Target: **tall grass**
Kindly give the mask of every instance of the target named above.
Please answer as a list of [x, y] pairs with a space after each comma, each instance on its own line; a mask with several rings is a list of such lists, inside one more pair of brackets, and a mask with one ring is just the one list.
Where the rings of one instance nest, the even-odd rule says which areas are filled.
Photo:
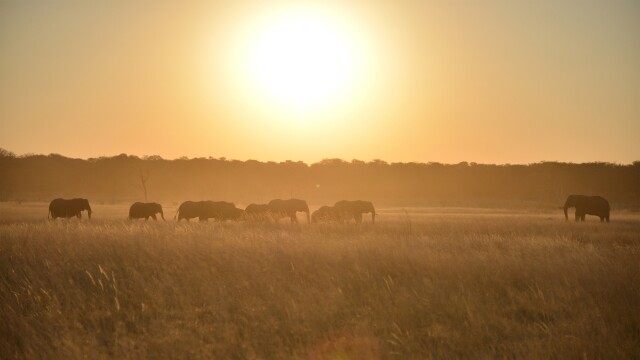
[[49, 222], [37, 218], [0, 224], [0, 358], [141, 358], [310, 358], [314, 359], [437, 358], [637, 358], [640, 354], [640, 219], [632, 215], [605, 225], [595, 221], [568, 224], [557, 214], [468, 214], [383, 212], [379, 224], [328, 224], [315, 226], [279, 224], [132, 222], [117, 219]]

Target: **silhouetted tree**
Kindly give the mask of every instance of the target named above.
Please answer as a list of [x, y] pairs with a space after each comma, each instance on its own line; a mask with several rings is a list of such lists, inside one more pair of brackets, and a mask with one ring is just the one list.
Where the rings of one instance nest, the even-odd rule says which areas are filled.
[[145, 202], [149, 202], [148, 201], [147, 182], [149, 177], [148, 173], [144, 175], [142, 170], [139, 171], [140, 181], [140, 185], [142, 189], [144, 194], [144, 198]]

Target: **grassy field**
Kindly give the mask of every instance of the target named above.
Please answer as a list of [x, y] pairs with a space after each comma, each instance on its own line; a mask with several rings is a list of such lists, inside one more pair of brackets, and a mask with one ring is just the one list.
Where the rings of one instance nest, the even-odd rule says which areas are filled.
[[[336, 224], [312, 225], [222, 223], [126, 222], [126, 206], [94, 206], [94, 220], [46, 221], [46, 204], [0, 204], [0, 358], [131, 358], [308, 359], [545, 358], [640, 358], [640, 215], [612, 213], [612, 223], [601, 223], [593, 216], [584, 223], [565, 222], [561, 211], [538, 213], [461, 209], [382, 209], [377, 224]], [[175, 209], [166, 209], [167, 219], [173, 216]]]

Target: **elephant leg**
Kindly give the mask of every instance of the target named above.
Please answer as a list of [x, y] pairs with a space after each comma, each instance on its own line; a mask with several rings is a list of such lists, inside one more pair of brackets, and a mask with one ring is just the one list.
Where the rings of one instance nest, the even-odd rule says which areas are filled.
[[152, 214], [151, 216], [155, 222], [156, 220], [157, 222], [157, 218], [155, 214]]
[[145, 219], [145, 221], [148, 221], [149, 217], [150, 216], [146, 216]]
[[355, 214], [354, 216], [356, 223], [362, 223], [362, 214], [360, 213]]

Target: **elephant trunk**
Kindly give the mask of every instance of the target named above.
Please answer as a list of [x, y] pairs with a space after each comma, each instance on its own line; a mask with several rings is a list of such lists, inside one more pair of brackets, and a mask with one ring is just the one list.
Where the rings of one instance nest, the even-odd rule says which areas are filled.
[[565, 220], [568, 220], [568, 208], [575, 207], [576, 205], [576, 196], [574, 195], [570, 195], [566, 200], [563, 208], [564, 210]]
[[91, 219], [92, 210], [90, 209], [87, 210], [88, 216], [88, 218]]
[[310, 214], [309, 210], [306, 210], [306, 215], [308, 224], [312, 223], [311, 222], [310, 219]]
[[163, 215], [163, 211], [162, 210], [159, 212], [161, 217], [165, 222], [166, 220]]
[[372, 223], [375, 223], [375, 220], [376, 214], [374, 210], [372, 213]]

